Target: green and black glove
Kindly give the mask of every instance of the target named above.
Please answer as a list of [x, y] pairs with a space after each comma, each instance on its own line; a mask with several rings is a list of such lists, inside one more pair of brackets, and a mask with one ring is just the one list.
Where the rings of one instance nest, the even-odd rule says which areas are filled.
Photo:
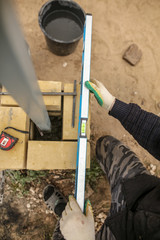
[[102, 83], [95, 79], [90, 80], [92, 81], [87, 81], [85, 82], [85, 86], [89, 89], [91, 93], [93, 93], [100, 106], [102, 106], [104, 108], [108, 111], [110, 111], [113, 106], [115, 102], [115, 97], [110, 94], [109, 92]]

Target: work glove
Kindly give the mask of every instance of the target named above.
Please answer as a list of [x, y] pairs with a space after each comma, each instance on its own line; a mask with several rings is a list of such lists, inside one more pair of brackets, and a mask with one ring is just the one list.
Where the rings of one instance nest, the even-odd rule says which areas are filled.
[[110, 94], [109, 92], [102, 83], [95, 79], [90, 79], [92, 80], [88, 81], [85, 82], [85, 86], [90, 90], [90, 92], [94, 93], [94, 95], [100, 106], [101, 106], [107, 110], [108, 111], [110, 111], [112, 108], [115, 102], [115, 97]]
[[91, 205], [89, 201], [87, 201], [86, 208], [86, 215], [83, 214], [77, 202], [73, 196], [71, 196], [69, 197], [69, 201], [67, 204], [65, 209], [62, 214], [62, 217], [60, 221], [60, 228], [61, 232], [66, 240], [95, 240], [95, 236], [94, 219]]

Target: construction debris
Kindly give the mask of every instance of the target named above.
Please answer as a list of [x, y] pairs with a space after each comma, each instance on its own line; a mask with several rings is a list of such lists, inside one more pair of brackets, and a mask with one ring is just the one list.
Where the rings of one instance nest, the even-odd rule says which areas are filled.
[[130, 63], [131, 65], [135, 66], [140, 60], [142, 56], [142, 52], [136, 44], [133, 44], [129, 46], [129, 47], [125, 52], [123, 56], [123, 59]]

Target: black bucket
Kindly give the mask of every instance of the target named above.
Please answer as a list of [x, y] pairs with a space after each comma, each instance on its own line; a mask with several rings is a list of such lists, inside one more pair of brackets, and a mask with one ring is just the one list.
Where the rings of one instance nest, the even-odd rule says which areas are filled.
[[72, 53], [75, 49], [79, 41], [83, 35], [84, 24], [85, 20], [85, 13], [81, 7], [75, 2], [67, 0], [53, 0], [44, 4], [41, 9], [39, 13], [39, 24], [45, 36], [48, 47], [54, 54], [62, 56], [68, 55]]

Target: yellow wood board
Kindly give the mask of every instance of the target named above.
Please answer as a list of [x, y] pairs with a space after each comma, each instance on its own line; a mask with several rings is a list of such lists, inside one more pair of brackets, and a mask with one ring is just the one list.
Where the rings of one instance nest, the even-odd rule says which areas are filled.
[[[61, 109], [61, 96], [43, 96], [44, 102], [46, 106], [48, 111], [60, 111]], [[61, 92], [61, 82], [47, 81], [38, 81], [40, 88], [41, 91], [44, 92]], [[1, 105], [4, 106], [18, 106], [17, 102], [10, 96], [2, 96], [1, 99]], [[3, 92], [7, 92], [5, 88], [3, 86], [2, 91]]]
[[[61, 96], [43, 96], [44, 100], [46, 106], [48, 111], [60, 111], [61, 109]], [[39, 83], [39, 87], [40, 85], [41, 92], [61, 92], [61, 87], [62, 83], [61, 82], [47, 81], [38, 81]]]
[[[72, 124], [72, 117], [73, 101], [73, 97], [71, 96], [64, 96], [63, 107], [63, 120], [62, 139], [65, 140], [77, 140], [78, 136], [78, 128], [79, 114], [79, 110], [80, 92], [80, 84], [77, 84], [77, 94], [76, 99], [75, 118], [75, 125], [73, 129]], [[71, 83], [66, 83], [68, 84], [64, 84], [64, 92], [73, 92], [74, 85]], [[89, 116], [87, 123], [87, 138], [90, 139], [90, 113]]]
[[[24, 134], [11, 129], [7, 129], [6, 132], [7, 133], [19, 139], [15, 146], [11, 150], [7, 151], [0, 150], [0, 169], [21, 169], [26, 168], [26, 154], [27, 148], [28, 134]], [[0, 107], [0, 133], [5, 128], [9, 126], [22, 130], [29, 131], [29, 120], [27, 116], [23, 110], [21, 108], [17, 107]]]
[[[17, 102], [11, 97], [13, 96], [5, 95], [7, 96], [3, 95], [1, 97], [1, 105], [4, 106], [10, 106], [15, 107], [13, 106], [18, 106]], [[2, 88], [2, 92], [8, 92], [4, 86]]]
[[[48, 169], [76, 169], [77, 148], [77, 142], [57, 141], [28, 141], [28, 145], [27, 164], [27, 169], [37, 170]], [[90, 166], [90, 145], [88, 142], [87, 149], [87, 168], [91, 167]]]

